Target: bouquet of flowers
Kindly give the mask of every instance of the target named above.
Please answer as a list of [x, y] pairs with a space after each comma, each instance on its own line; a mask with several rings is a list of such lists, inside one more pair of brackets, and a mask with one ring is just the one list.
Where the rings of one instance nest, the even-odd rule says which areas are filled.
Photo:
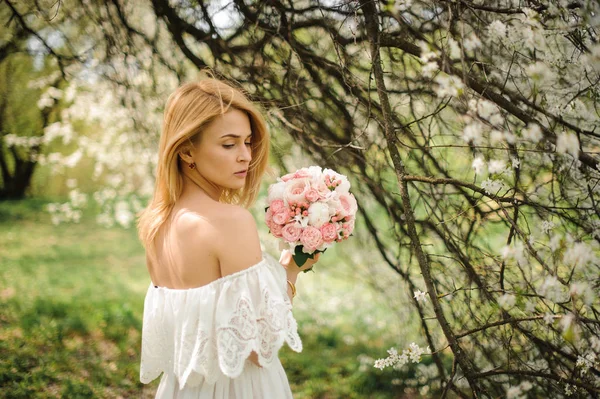
[[340, 174], [330, 169], [323, 169], [317, 166], [311, 166], [283, 176], [268, 188], [268, 206], [265, 210], [265, 221], [274, 236], [281, 239], [280, 244], [280, 250], [289, 248], [296, 263], [300, 268], [308, 258], [313, 259], [315, 254], [323, 252], [335, 242], [343, 241], [350, 236], [354, 228], [357, 203], [354, 195], [349, 192], [350, 184], [346, 176]]

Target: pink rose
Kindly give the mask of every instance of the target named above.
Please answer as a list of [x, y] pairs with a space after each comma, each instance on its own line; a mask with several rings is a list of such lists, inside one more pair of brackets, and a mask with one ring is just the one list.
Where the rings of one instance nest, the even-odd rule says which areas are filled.
[[[351, 220], [342, 224], [342, 230], [341, 228], [342, 235], [342, 239], [347, 239], [352, 232], [353, 232], [355, 224], [355, 219], [351, 219]], [[340, 241], [342, 241], [341, 240], [337, 240]]]
[[308, 172], [308, 170], [307, 169], [303, 168], [298, 170], [293, 174], [294, 178], [309, 178], [313, 176]]
[[348, 226], [346, 230], [347, 230], [349, 236], [353, 231], [355, 226], [355, 219], [351, 219], [348, 223]]
[[282, 230], [282, 236], [285, 241], [293, 243], [294, 242], [298, 241], [300, 237], [302, 232], [302, 228], [300, 224], [296, 222], [292, 223], [289, 223], [284, 226]]
[[285, 206], [283, 199], [276, 199], [278, 200], [274, 200], [270, 205], [269, 209], [271, 209], [273, 214], [279, 213]]
[[288, 222], [288, 221], [290, 217], [290, 210], [286, 208], [283, 208], [278, 212], [273, 215], [273, 222], [278, 224], [283, 225]]
[[307, 200], [310, 202], [315, 202], [319, 200], [321, 196], [320, 195], [318, 191], [314, 188], [311, 187], [311, 188], [306, 191], [305, 196], [306, 200]]
[[289, 173], [281, 177], [282, 181], [286, 182], [294, 178], [294, 173]]
[[271, 234], [273, 234], [273, 236], [277, 238], [281, 238], [282, 237], [282, 233], [283, 225], [275, 223], [272, 223], [270, 227]]
[[271, 221], [272, 223], [273, 213], [271, 207], [269, 207], [266, 212], [265, 217], [265, 221], [268, 226], [270, 226]]
[[344, 211], [343, 213], [346, 215], [354, 216], [357, 210], [357, 203], [355, 198], [353, 194], [349, 193], [348, 194], [344, 193], [343, 193], [339, 195], [339, 199]]
[[338, 236], [338, 227], [336, 223], [326, 223], [320, 227], [320, 230], [324, 241], [328, 243], [335, 241]]
[[305, 195], [306, 191], [310, 188], [310, 181], [307, 179], [299, 179], [288, 182], [290, 183], [285, 187], [284, 197], [289, 204], [295, 204], [305, 201]]
[[305, 251], [313, 252], [319, 247], [323, 244], [323, 238], [320, 230], [319, 229], [309, 225], [309, 226], [305, 227], [300, 236], [300, 241], [304, 247]]
[[331, 195], [331, 191], [324, 182], [320, 181], [322, 182], [317, 183], [314, 188], [316, 189], [322, 199], [326, 199]]

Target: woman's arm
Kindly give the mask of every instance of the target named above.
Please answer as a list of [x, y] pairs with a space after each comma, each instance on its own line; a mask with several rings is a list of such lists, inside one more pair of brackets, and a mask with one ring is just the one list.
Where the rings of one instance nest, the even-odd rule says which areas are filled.
[[[297, 278], [300, 272], [312, 268], [319, 258], [321, 253], [315, 255], [314, 259], [307, 259], [306, 263], [302, 267], [298, 267], [293, 258], [292, 253], [288, 250], [284, 250], [279, 261], [286, 269], [287, 279], [289, 281], [295, 286], [297, 281]], [[293, 293], [291, 288], [289, 284], [287, 286], [287, 292], [291, 302], [293, 303]]]
[[[293, 271], [288, 268], [289, 269], [286, 269], [287, 276], [287, 280], [291, 282], [295, 287], [299, 271]], [[287, 284], [287, 292], [291, 303], [293, 303], [293, 293], [291, 288], [289, 284]]]

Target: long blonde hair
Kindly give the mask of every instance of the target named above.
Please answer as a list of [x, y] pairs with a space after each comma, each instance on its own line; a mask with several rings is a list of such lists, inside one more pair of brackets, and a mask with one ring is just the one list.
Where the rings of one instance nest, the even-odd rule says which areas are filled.
[[232, 108], [246, 112], [250, 121], [252, 133], [252, 160], [249, 166], [244, 188], [237, 189], [222, 188], [222, 194], [219, 201], [249, 207], [254, 203], [260, 190], [261, 178], [267, 167], [270, 143], [270, 138], [266, 123], [260, 111], [246, 96], [242, 90], [234, 87], [224, 81], [211, 77], [195, 82], [187, 83], [181, 86], [170, 95], [166, 104], [160, 141], [154, 193], [149, 205], [140, 212], [137, 225], [139, 237], [149, 255], [155, 254], [153, 243], [161, 227], [166, 221], [175, 203], [181, 195], [183, 184], [184, 165], [179, 158], [179, 153], [184, 146], [197, 142], [204, 127], [216, 117], [225, 113]]

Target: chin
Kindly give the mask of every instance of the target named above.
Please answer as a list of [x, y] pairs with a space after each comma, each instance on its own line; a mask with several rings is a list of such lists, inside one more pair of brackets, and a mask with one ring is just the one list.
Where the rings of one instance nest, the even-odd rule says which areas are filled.
[[245, 181], [241, 181], [234, 183], [228, 182], [228, 184], [223, 184], [223, 188], [224, 187], [228, 189], [237, 190], [242, 188], [246, 185]]

